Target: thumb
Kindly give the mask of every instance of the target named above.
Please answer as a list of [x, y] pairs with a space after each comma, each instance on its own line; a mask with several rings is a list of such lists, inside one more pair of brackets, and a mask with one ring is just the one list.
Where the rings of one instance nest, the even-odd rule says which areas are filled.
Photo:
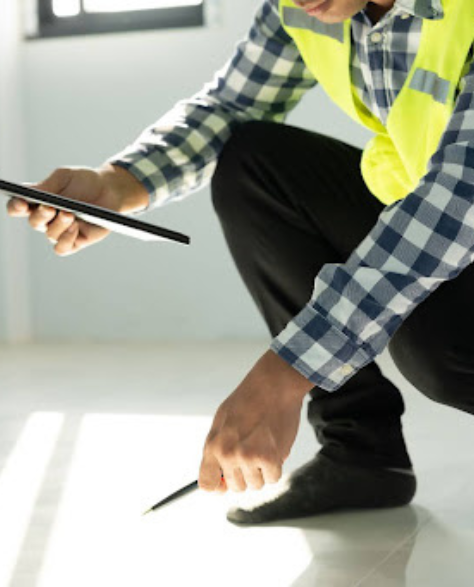
[[65, 168], [58, 168], [51, 173], [47, 178], [35, 184], [30, 184], [31, 187], [36, 188], [40, 190], [57, 194], [61, 194], [67, 187], [70, 182], [71, 178], [71, 169]]

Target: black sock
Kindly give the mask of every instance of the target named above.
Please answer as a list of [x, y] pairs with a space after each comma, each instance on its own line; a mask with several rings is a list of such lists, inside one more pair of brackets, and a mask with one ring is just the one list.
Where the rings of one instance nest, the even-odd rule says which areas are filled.
[[416, 478], [410, 469], [403, 470], [397, 469], [363, 467], [336, 462], [322, 455], [317, 455], [314, 459], [292, 473], [285, 484], [283, 490], [275, 498], [250, 508], [232, 508], [227, 515], [228, 521], [251, 524], [276, 521], [284, 519], [310, 516], [342, 509], [393, 507], [405, 505], [413, 498], [416, 488]]

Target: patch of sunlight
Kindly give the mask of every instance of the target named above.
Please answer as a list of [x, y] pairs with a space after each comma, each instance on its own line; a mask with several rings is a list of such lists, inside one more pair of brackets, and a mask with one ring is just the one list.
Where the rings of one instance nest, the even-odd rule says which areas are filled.
[[50, 458], [55, 447], [64, 419], [64, 415], [57, 413], [43, 413], [39, 412], [31, 415], [28, 419], [14, 448], [8, 458], [0, 477], [0, 556], [1, 560], [0, 569], [0, 585], [7, 585], [14, 569], [33, 509], [34, 504]]
[[142, 512], [167, 495], [197, 478], [202, 454], [202, 448], [212, 419], [207, 417], [102, 414], [89, 414], [83, 418], [67, 480], [36, 587], [76, 587], [103, 585], [153, 587], [157, 585], [178, 586], [189, 584], [204, 584], [208, 587], [247, 585], [289, 585], [307, 565], [312, 556], [301, 531], [291, 528], [243, 529], [226, 522], [225, 511], [235, 494], [222, 496], [196, 491], [156, 512], [143, 517]]

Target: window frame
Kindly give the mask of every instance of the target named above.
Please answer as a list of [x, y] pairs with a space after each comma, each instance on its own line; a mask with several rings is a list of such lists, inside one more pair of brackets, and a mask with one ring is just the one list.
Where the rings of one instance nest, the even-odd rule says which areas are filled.
[[81, 14], [74, 16], [61, 17], [55, 15], [53, 9], [53, 0], [37, 0], [37, 20], [34, 32], [27, 35], [28, 39], [39, 39], [72, 36], [102, 34], [160, 29], [204, 26], [204, 0], [200, 4], [195, 5], [148, 9], [132, 11], [96, 13], [87, 13], [83, 11], [83, 5], [81, 0]]

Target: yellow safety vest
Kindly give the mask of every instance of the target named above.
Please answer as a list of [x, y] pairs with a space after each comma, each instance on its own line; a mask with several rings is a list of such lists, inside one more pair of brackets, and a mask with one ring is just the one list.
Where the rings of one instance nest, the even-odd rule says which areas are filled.
[[325, 24], [296, 7], [291, 0], [280, 0], [280, 17], [285, 30], [294, 40], [307, 66], [332, 100], [350, 116], [377, 134], [369, 142], [364, 150], [361, 165], [362, 174], [369, 189], [382, 203], [391, 204], [413, 191], [427, 171], [429, 160], [435, 152], [454, 109], [455, 91], [459, 84], [470, 48], [474, 39], [474, 0], [443, 0], [444, 18], [437, 20], [424, 20], [418, 53], [404, 84], [389, 112], [386, 127], [371, 113], [359, 98], [351, 82], [350, 66], [351, 46], [351, 19], [335, 24]]

